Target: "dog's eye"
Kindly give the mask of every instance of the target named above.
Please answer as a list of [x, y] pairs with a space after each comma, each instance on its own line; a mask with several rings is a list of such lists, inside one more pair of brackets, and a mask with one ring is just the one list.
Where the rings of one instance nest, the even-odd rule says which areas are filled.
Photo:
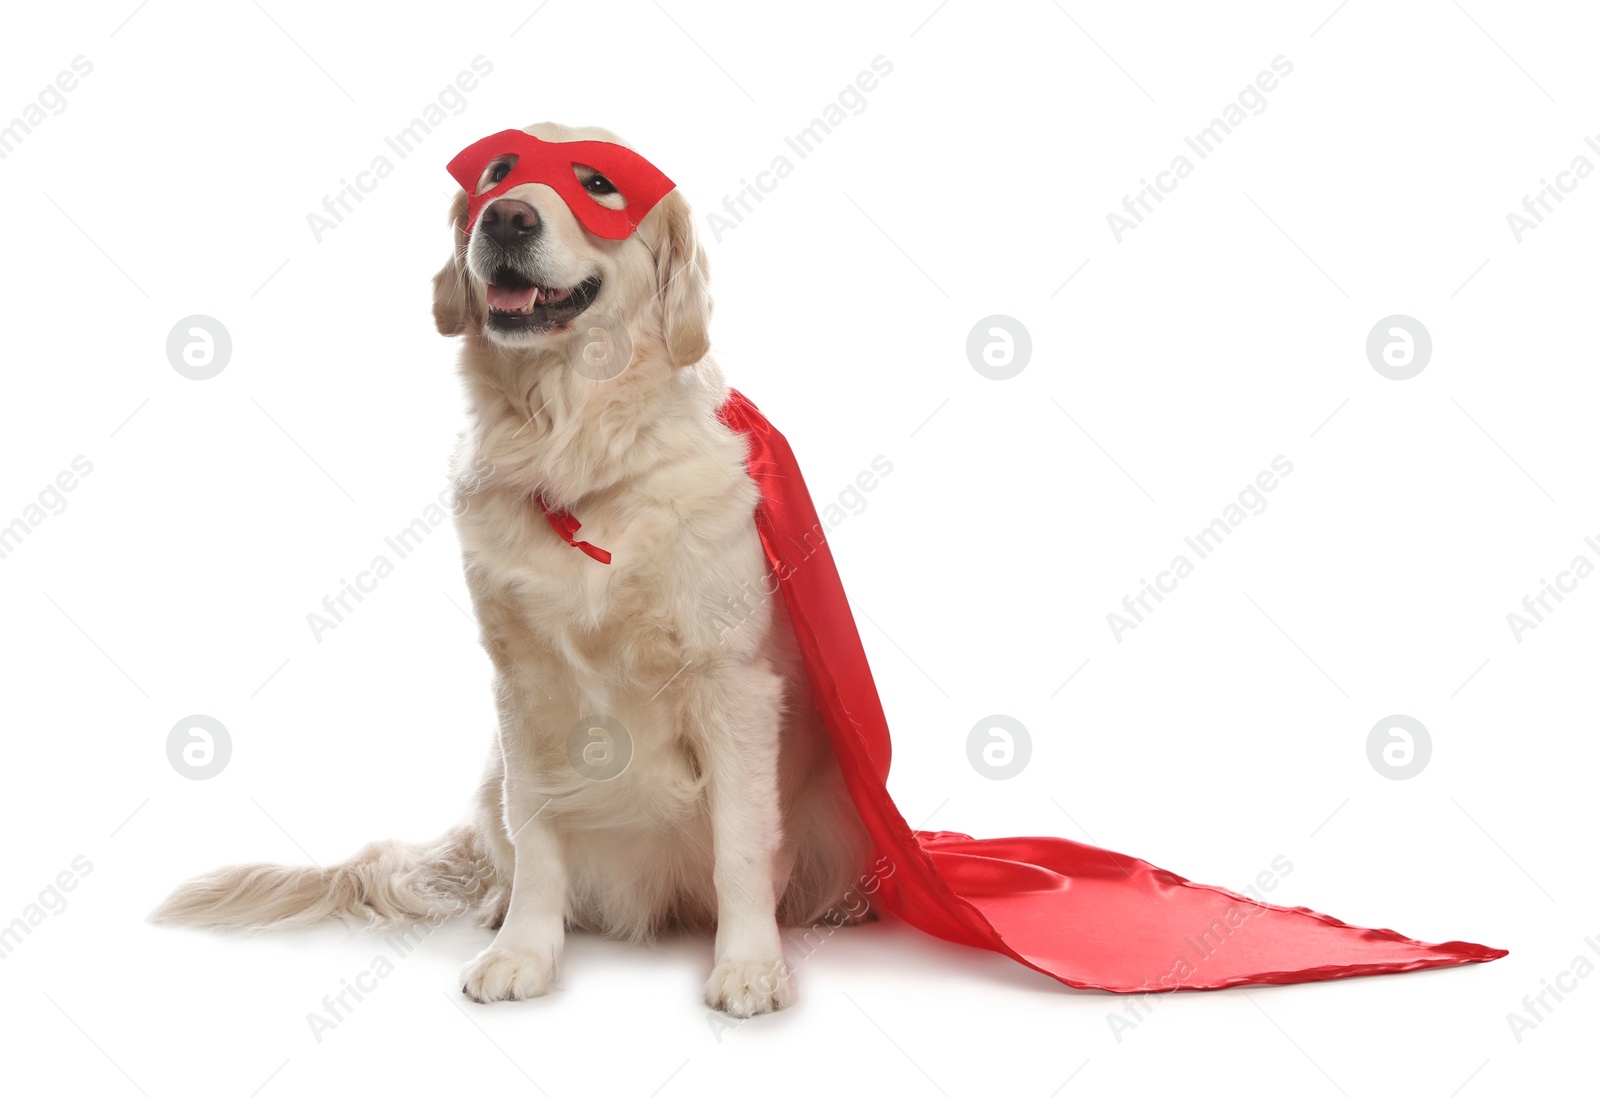
[[[578, 177], [578, 183], [593, 198], [605, 198], [616, 193], [616, 185], [585, 163], [573, 163], [573, 174]], [[603, 205], [613, 208], [620, 208], [607, 201]]]
[[514, 154], [508, 154], [498, 158], [489, 164], [483, 173], [477, 185], [476, 193], [482, 194], [503, 182], [517, 164], [519, 157]]

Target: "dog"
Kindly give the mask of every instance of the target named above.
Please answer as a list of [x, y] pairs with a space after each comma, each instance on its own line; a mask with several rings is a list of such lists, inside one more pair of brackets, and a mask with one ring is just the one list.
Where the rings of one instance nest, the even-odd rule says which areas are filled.
[[[494, 672], [499, 723], [471, 819], [431, 844], [376, 843], [330, 869], [253, 865], [225, 868], [182, 884], [152, 916], [157, 921], [252, 929], [344, 918], [378, 922], [473, 914], [498, 934], [462, 971], [463, 993], [482, 1003], [538, 997], [554, 987], [568, 928], [642, 941], [670, 925], [715, 931], [706, 1004], [740, 1018], [784, 1008], [795, 998], [779, 926], [869, 920], [872, 906], [854, 889], [869, 855], [867, 838], [814, 705], [782, 598], [748, 596], [775, 589], [753, 518], [759, 494], [746, 470], [743, 440], [716, 418], [728, 389], [710, 353], [708, 264], [686, 199], [670, 190], [623, 240], [590, 234], [550, 185], [524, 182], [494, 198], [467, 230], [468, 193], [456, 194], [450, 213], [455, 252], [434, 278], [433, 318], [441, 335], [463, 338], [460, 366], [472, 411], [452, 471], [466, 578]], [[557, 536], [544, 508], [580, 517], [583, 540], [612, 554], [608, 565]], [[546, 141], [622, 141], [603, 129], [540, 123], [524, 131]], [[574, 166], [588, 199], [615, 210], [626, 201], [597, 170]], [[506, 175], [496, 161], [477, 183], [481, 194]]]

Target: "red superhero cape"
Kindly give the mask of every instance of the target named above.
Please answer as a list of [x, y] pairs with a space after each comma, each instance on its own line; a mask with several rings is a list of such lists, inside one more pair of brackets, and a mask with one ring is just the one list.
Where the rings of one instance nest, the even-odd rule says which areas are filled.
[[874, 857], [888, 859], [872, 901], [910, 924], [945, 940], [1002, 953], [1069, 986], [1119, 992], [1220, 988], [1245, 984], [1283, 984], [1406, 971], [1494, 960], [1507, 951], [1459, 941], [1428, 945], [1388, 930], [1356, 927], [1308, 909], [1265, 904], [1221, 888], [1197, 884], [1141, 860], [1057, 837], [976, 838], [950, 831], [912, 831], [885, 789], [891, 741], [873, 678], [820, 522], [788, 442], [743, 395], [731, 389], [718, 418], [748, 439], [747, 469], [762, 493], [755, 522], [796, 631], [812, 693], [842, 767], [845, 781], [875, 846]]

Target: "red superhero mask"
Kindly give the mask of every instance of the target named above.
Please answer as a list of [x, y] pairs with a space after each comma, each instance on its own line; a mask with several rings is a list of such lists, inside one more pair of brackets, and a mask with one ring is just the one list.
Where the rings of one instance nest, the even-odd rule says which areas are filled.
[[[485, 205], [519, 185], [538, 182], [554, 189], [587, 232], [616, 241], [630, 236], [652, 208], [676, 185], [641, 155], [619, 144], [601, 141], [548, 142], [514, 128], [490, 135], [466, 147], [449, 162], [447, 170], [469, 195], [466, 231], [470, 231]], [[613, 209], [600, 204], [579, 178], [575, 168], [581, 164], [607, 178], [626, 202], [625, 208]], [[501, 157], [516, 157], [505, 176], [484, 192], [475, 193], [489, 166]]]

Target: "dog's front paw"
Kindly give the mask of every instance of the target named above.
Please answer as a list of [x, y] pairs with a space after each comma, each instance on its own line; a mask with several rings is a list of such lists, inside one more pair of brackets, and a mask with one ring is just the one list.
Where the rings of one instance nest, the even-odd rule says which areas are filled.
[[557, 957], [554, 949], [532, 951], [514, 950], [492, 944], [480, 953], [462, 972], [462, 992], [479, 1003], [532, 998], [545, 995], [553, 988], [557, 973]]
[[795, 996], [793, 974], [788, 964], [781, 957], [770, 960], [725, 960], [716, 965], [705, 989], [706, 1004], [740, 1019], [781, 1009], [793, 1003]]

